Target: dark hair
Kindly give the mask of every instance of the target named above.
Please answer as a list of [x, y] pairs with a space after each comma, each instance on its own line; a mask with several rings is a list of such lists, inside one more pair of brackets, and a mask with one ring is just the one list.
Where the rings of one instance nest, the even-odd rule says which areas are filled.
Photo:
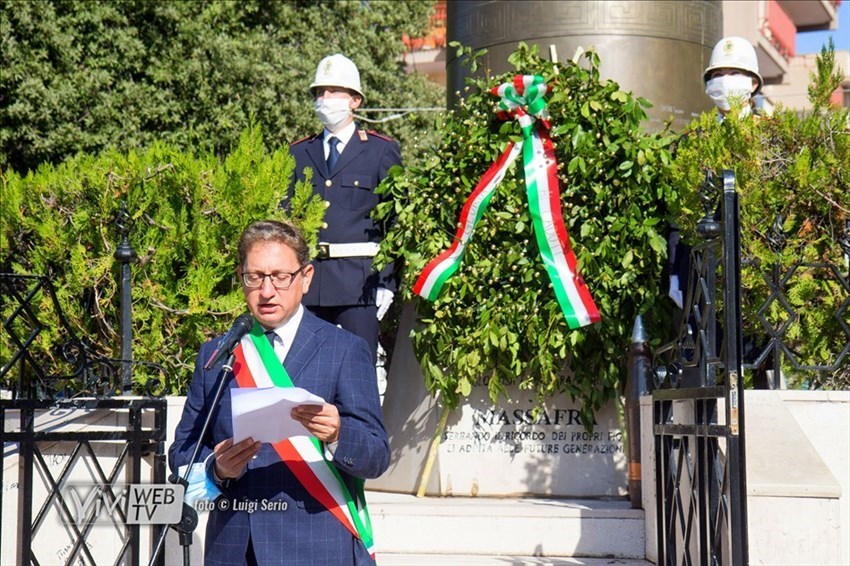
[[237, 249], [238, 257], [238, 267], [244, 267], [248, 253], [255, 244], [263, 242], [273, 242], [283, 244], [289, 247], [295, 252], [300, 267], [304, 267], [310, 260], [308, 246], [301, 232], [293, 225], [279, 221], [269, 220], [256, 222], [247, 227], [240, 236]]

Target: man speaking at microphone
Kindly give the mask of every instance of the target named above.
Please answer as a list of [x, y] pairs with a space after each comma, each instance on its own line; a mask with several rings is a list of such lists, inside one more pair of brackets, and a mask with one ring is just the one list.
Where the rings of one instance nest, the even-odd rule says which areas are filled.
[[[248, 308], [257, 324], [235, 344], [233, 374], [224, 371], [220, 362], [205, 370], [220, 341], [216, 339], [201, 346], [184, 409], [168, 459], [173, 473], [188, 462], [197, 443], [202, 443], [198, 460], [205, 463], [207, 476], [222, 493], [210, 511], [205, 540], [205, 565], [276, 564], [309, 565], [374, 564], [371, 529], [363, 497], [363, 479], [379, 477], [389, 466], [389, 446], [382, 420], [372, 355], [364, 340], [317, 318], [301, 306], [302, 297], [309, 289], [313, 271], [306, 242], [294, 226], [267, 220], [250, 225], [239, 238], [237, 271]], [[238, 387], [274, 386], [299, 386], [327, 401], [322, 405], [302, 405], [292, 410], [291, 416], [302, 424], [319, 442], [301, 436], [270, 445], [249, 439], [233, 444], [230, 391]], [[218, 407], [210, 407], [221, 376], [229, 381]], [[198, 438], [208, 412], [214, 412], [206, 438]]]

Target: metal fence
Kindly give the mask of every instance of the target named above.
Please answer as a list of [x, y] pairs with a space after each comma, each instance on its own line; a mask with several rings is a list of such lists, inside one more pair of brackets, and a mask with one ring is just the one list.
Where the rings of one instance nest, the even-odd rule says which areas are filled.
[[[140, 483], [163, 484], [166, 478], [165, 458], [166, 400], [153, 398], [79, 398], [64, 400], [0, 400], [0, 417], [3, 423], [4, 466], [0, 470], [0, 484], [7, 485], [4, 470], [7, 458], [18, 457], [17, 471], [8, 482], [17, 487], [17, 564], [29, 565], [62, 563], [79, 565], [114, 564], [136, 565], [140, 563], [142, 547], [141, 524], [128, 524], [124, 506], [127, 486]], [[153, 541], [162, 527], [154, 526], [147, 529]], [[65, 536], [58, 546], [55, 538], [60, 532]], [[12, 430], [5, 429], [16, 420], [19, 424]], [[3, 508], [3, 495], [0, 491], [0, 508]]]
[[[168, 375], [161, 366], [131, 359], [130, 265], [136, 258], [127, 238], [129, 227], [118, 222], [124, 240], [114, 255], [122, 267], [121, 359], [103, 358], [86, 338], [78, 336], [65, 317], [49, 277], [0, 273], [0, 312], [3, 318], [0, 360], [0, 383], [7, 383], [9, 398], [0, 400], [1, 437], [4, 459], [0, 474], [0, 509], [4, 509], [4, 498], [17, 492], [16, 564], [139, 564], [145, 553], [144, 533], [149, 535], [151, 548], [163, 527], [129, 523], [123, 506], [129, 485], [142, 483], [163, 484], [166, 478], [165, 446], [167, 402], [160, 395], [168, 390]], [[133, 371], [142, 364], [147, 375], [159, 375], [147, 381], [141, 395], [131, 396]], [[0, 531], [0, 552], [13, 541], [4, 540]], [[11, 516], [4, 512], [4, 523]]]
[[[850, 373], [845, 363], [850, 350], [850, 270], [850, 219], [846, 219], [843, 231], [838, 234], [837, 241], [844, 255], [844, 267], [837, 262], [820, 261], [816, 262], [797, 261], [785, 268], [777, 262], [767, 267], [752, 259], [744, 259], [741, 264], [759, 273], [769, 295], [757, 311], [758, 331], [764, 340], [756, 349], [751, 361], [744, 364], [744, 368], [754, 370], [754, 385], [759, 388], [770, 389], [783, 389], [784, 371], [806, 374], [808, 388], [814, 389], [819, 388], [832, 377], [842, 372]], [[829, 282], [832, 287], [842, 292], [844, 297], [830, 318], [831, 329], [814, 324], [818, 333], [828, 332], [831, 338], [830, 350], [820, 362], [796, 350], [789, 339], [793, 327], [804, 323], [809, 313], [789, 299], [787, 290], [790, 283], [803, 277], [821, 283]], [[781, 253], [786, 249], [787, 240], [782, 228], [783, 218], [778, 214], [766, 238], [772, 252]], [[768, 313], [772, 305], [778, 305], [782, 320], [770, 319]], [[850, 383], [845, 374], [843, 383]]]
[[[667, 361], [654, 369], [653, 428], [655, 439], [658, 563], [666, 565], [691, 564], [748, 564], [744, 407], [740, 285], [740, 229], [738, 221], [738, 197], [732, 172], [724, 170], [720, 178], [708, 176], [701, 190], [706, 213], [697, 230], [703, 241], [691, 250], [691, 277], [685, 294], [684, 313], [676, 339], [656, 352], [656, 362]], [[718, 279], [722, 280], [721, 293], [718, 297]]]

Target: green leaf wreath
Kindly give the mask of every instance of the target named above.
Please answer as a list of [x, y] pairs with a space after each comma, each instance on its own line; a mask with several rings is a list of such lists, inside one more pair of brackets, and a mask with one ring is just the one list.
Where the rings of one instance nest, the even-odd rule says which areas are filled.
[[[488, 91], [517, 74], [542, 76], [551, 90], [547, 100], [558, 169], [564, 220], [578, 261], [578, 267], [602, 315], [601, 323], [570, 331], [540, 259], [526, 200], [522, 166], [516, 164], [499, 186], [468, 245], [460, 269], [449, 279], [437, 301], [416, 300], [418, 323], [411, 337], [429, 391], [440, 396], [445, 406], [452, 408], [477, 384], [486, 385], [494, 401], [511, 383], [535, 393], [540, 401], [562, 391], [581, 402], [586, 422], [592, 422], [592, 413], [614, 396], [625, 377], [624, 354], [636, 316], [642, 313], [651, 324], [662, 319], [660, 281], [666, 253], [665, 210], [676, 195], [663, 173], [671, 160], [669, 136], [644, 133], [641, 128], [649, 102], [621, 90], [616, 82], [600, 79], [598, 55], [591, 50], [564, 64], [541, 59], [536, 48], [521, 44], [509, 59], [517, 73], [469, 80], [459, 107], [435, 123], [443, 141], [421, 167], [395, 171], [381, 189], [392, 197], [375, 212], [380, 220], [398, 216], [376, 259], [381, 265], [402, 257], [405, 265], [402, 288], [405, 300], [412, 300], [412, 285], [425, 265], [452, 243], [463, 202], [509, 140], [520, 140], [520, 126], [515, 120], [503, 121], [496, 116], [497, 98]], [[458, 51], [475, 69], [479, 55], [460, 47]]]

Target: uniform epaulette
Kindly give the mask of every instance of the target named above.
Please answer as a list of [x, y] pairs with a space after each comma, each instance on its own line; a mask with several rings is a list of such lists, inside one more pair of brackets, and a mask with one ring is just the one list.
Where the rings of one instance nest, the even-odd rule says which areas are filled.
[[318, 136], [317, 135], [317, 134], [312, 134], [291, 143], [290, 145], [293, 146], [312, 139]]
[[390, 137], [373, 130], [367, 130], [368, 134], [379, 138], [385, 141], [391, 142], [395, 141]]

